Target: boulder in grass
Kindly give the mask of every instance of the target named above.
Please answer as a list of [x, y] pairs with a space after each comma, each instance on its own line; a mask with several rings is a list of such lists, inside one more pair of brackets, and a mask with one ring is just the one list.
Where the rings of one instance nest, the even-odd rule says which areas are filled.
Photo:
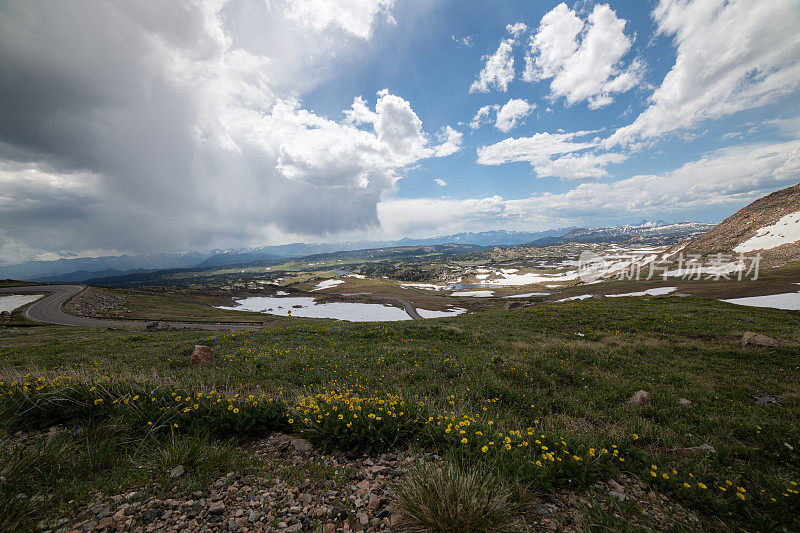
[[641, 406], [646, 404], [650, 401], [651, 397], [650, 393], [644, 390], [639, 390], [632, 395], [628, 401], [628, 404]]
[[192, 366], [202, 366], [212, 364], [214, 360], [214, 355], [212, 347], [201, 345], [195, 345], [193, 353], [191, 355], [190, 362]]
[[752, 346], [773, 347], [790, 347], [797, 346], [797, 344], [793, 342], [780, 339], [775, 339], [762, 334], [748, 331], [743, 334], [742, 341], [742, 347]]

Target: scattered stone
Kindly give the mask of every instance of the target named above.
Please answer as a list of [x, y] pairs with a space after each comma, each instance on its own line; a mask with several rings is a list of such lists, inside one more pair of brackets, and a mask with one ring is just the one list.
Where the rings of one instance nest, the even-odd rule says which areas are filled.
[[659, 531], [676, 529], [701, 530], [699, 518], [691, 511], [684, 508], [678, 503], [654, 491], [646, 482], [622, 473], [615, 482], [620, 487], [624, 485], [626, 491], [608, 490], [613, 487], [612, 483], [599, 482], [581, 492], [570, 488], [558, 489], [551, 494], [535, 497], [531, 504], [532, 513], [526, 527], [518, 528], [524, 531], [545, 531], [550, 532], [581, 531], [591, 529], [593, 524], [587, 521], [592, 515], [586, 512], [587, 508], [598, 508], [608, 513], [619, 514], [618, 507], [622, 501], [635, 503], [640, 512], [624, 515], [629, 529], [640, 531]]
[[624, 487], [616, 481], [612, 479], [608, 481], [608, 486], [614, 491], [622, 493], [624, 492]]
[[752, 346], [771, 347], [792, 347], [797, 346], [797, 343], [780, 339], [775, 339], [765, 335], [749, 331], [744, 333], [742, 340], [742, 347]]
[[[306, 446], [294, 436], [274, 433], [267, 438], [247, 444], [247, 451], [264, 464], [266, 468], [226, 473], [213, 480], [203, 489], [190, 494], [172, 493], [169, 488], [156, 485], [137, 488], [137, 494], [128, 492], [117, 495], [98, 494], [83, 512], [78, 512], [65, 523], [39, 529], [94, 531], [102, 524], [105, 531], [170, 532], [230, 531], [235, 533], [293, 531], [315, 531], [319, 533], [400, 531], [403, 518], [392, 497], [398, 479], [418, 462], [441, 463], [444, 459], [430, 452], [398, 451], [370, 457], [357, 455], [353, 458], [342, 452], [327, 454], [321, 450]], [[642, 529], [664, 530], [681, 523], [689, 530], [698, 529], [699, 523], [693, 515], [652, 490], [647, 484], [621, 473], [613, 480], [580, 490], [564, 489], [532, 502], [530, 509], [522, 518], [521, 530], [550, 531], [580, 531], [587, 505], [599, 505], [608, 511], [625, 499], [642, 506], [643, 514], [637, 518]], [[328, 473], [323, 481], [311, 475], [310, 467], [318, 471], [321, 464]]]
[[200, 366], [212, 364], [214, 360], [214, 354], [212, 348], [208, 346], [199, 345], [195, 345], [193, 353], [191, 355], [190, 362], [192, 366]]
[[708, 444], [702, 444], [704, 445], [692, 447], [678, 448], [670, 450], [670, 452], [686, 457], [694, 455], [701, 455], [707, 453], [716, 453], [716, 449], [712, 446]]
[[[118, 495], [97, 495], [85, 511], [76, 513], [63, 530], [93, 531], [101, 520], [107, 518], [111, 521], [106, 530], [122, 530], [146, 533], [168, 531], [198, 532], [202, 531], [261, 532], [292, 531], [315, 531], [319, 532], [358, 531], [370, 532], [396, 530], [400, 519], [391, 497], [397, 480], [418, 462], [440, 463], [443, 458], [426, 452], [398, 451], [370, 457], [358, 454], [352, 459], [344, 452], [327, 454], [315, 448], [307, 440], [284, 434], [274, 433], [267, 438], [247, 444], [248, 452], [268, 466], [256, 471], [229, 472], [210, 482], [206, 489], [187, 494], [173, 493], [161, 486], [141, 487], [136, 494], [128, 492]], [[320, 463], [326, 466], [325, 471], [333, 473], [322, 480], [311, 479], [309, 468], [317, 468]], [[283, 474], [289, 472], [309, 472], [306, 479], [284, 479]], [[57, 530], [60, 526], [40, 529]], [[98, 513], [107, 513], [98, 519]]]
[[753, 395], [753, 399], [756, 404], [761, 405], [780, 404], [782, 399], [781, 397], [764, 394], [759, 394], [754, 396]]
[[70, 314], [89, 317], [107, 315], [108, 311], [114, 310], [115, 314], [121, 312], [130, 312], [122, 308], [127, 301], [124, 297], [99, 289], [92, 287], [88, 287], [64, 303], [64, 309]]
[[169, 474], [172, 479], [178, 479], [180, 478], [184, 475], [185, 471], [184, 467], [182, 465], [178, 465], [171, 470], [170, 469]]
[[225, 510], [225, 504], [221, 501], [214, 501], [216, 502], [212, 502], [209, 506], [208, 511], [213, 514], [222, 514]]
[[628, 401], [629, 404], [641, 406], [644, 405], [650, 401], [651, 397], [650, 393], [644, 390], [639, 390], [632, 395]]
[[290, 442], [290, 444], [295, 451], [302, 453], [311, 453], [313, 450], [313, 446], [308, 440], [300, 438], [293, 438]]
[[610, 490], [609, 495], [615, 499], [620, 501], [624, 501], [628, 500], [628, 498], [625, 494], [615, 491], [611, 491]]
[[96, 519], [101, 520], [103, 519], [111, 513], [111, 507], [108, 505], [103, 505], [96, 514]]

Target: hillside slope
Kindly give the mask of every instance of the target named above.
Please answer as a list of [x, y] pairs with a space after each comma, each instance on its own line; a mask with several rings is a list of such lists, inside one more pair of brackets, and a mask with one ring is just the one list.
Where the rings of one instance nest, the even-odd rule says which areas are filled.
[[784, 264], [795, 261], [800, 261], [800, 183], [793, 186], [777, 191], [755, 201], [740, 210], [709, 231], [685, 244], [682, 249], [684, 253], [706, 255], [718, 253], [732, 254], [741, 252], [748, 253], [761, 253], [763, 258], [773, 264]]

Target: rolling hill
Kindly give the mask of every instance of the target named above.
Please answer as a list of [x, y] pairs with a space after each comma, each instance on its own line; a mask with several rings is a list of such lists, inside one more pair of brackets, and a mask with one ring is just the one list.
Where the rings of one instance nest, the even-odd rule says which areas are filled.
[[719, 253], [730, 254], [745, 253], [749, 254], [761, 253], [764, 260], [776, 266], [800, 260], [800, 183], [772, 193], [753, 202], [726, 219], [709, 231], [691, 240], [682, 247], [683, 253], [706, 255]]

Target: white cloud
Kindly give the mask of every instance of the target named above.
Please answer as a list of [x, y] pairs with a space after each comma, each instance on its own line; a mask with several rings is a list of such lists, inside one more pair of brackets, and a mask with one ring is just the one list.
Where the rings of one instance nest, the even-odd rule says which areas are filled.
[[529, 137], [509, 138], [491, 145], [478, 148], [478, 163], [485, 165], [498, 165], [513, 162], [532, 162], [541, 157], [548, 157], [555, 155], [568, 153], [595, 147], [597, 143], [591, 142], [573, 142], [574, 138], [582, 136], [578, 133], [555, 134], [544, 132], [535, 134]]
[[493, 111], [495, 114], [495, 128], [502, 132], [507, 133], [519, 125], [524, 124], [524, 118], [530, 114], [532, 110], [536, 108], [536, 104], [529, 104], [525, 99], [510, 99], [507, 103], [502, 106], [496, 104], [484, 106], [479, 109], [474, 116], [469, 125], [472, 130], [478, 129], [482, 126], [491, 122]]
[[395, 0], [266, 0], [280, 5], [288, 17], [300, 24], [309, 27], [318, 32], [331, 28], [338, 28], [354, 36], [365, 40], [370, 38], [377, 19], [382, 17], [387, 23], [395, 24], [391, 11]]
[[469, 230], [476, 231], [500, 227], [529, 230], [539, 230], [578, 224], [619, 223], [619, 219], [651, 216], [654, 212], [679, 216], [683, 212], [705, 208], [712, 205], [724, 206], [728, 205], [741, 206], [772, 191], [795, 183], [800, 172], [800, 140], [781, 143], [753, 144], [722, 149], [663, 174], [640, 175], [610, 183], [583, 183], [564, 193], [545, 193], [519, 199], [505, 199], [499, 196], [477, 199], [392, 199], [383, 201], [377, 206], [382, 227], [390, 234], [406, 235], [418, 232], [430, 235]]
[[796, 117], [770, 119], [763, 122], [764, 125], [773, 127], [785, 135], [795, 138], [800, 138], [800, 116], [794, 116]]
[[513, 49], [519, 37], [528, 30], [527, 25], [521, 22], [506, 25], [507, 32], [512, 36], [502, 40], [497, 50], [491, 55], [487, 55], [482, 58], [485, 62], [477, 78], [471, 85], [469, 89], [469, 93], [482, 92], [489, 92], [493, 88], [502, 92], [507, 92], [508, 86], [515, 78]]
[[510, 38], [502, 40], [495, 53], [489, 56], [484, 56], [485, 63], [477, 78], [471, 85], [469, 89], [469, 93], [482, 92], [488, 92], [493, 88], [502, 92], [506, 92], [510, 83], [512, 82], [515, 76], [513, 51], [514, 39]]
[[478, 156], [477, 163], [484, 165], [498, 165], [515, 162], [528, 162], [538, 177], [557, 177], [568, 180], [587, 180], [603, 177], [608, 174], [604, 167], [609, 164], [622, 162], [625, 158], [622, 154], [612, 153], [590, 153], [585, 151], [598, 147], [598, 140], [582, 141], [578, 139], [594, 132], [554, 133], [535, 133], [531, 137], [509, 138], [492, 145], [479, 147], [477, 151]]
[[439, 178], [435, 178], [434, 181], [437, 185], [441, 187], [445, 187], [447, 184], [447, 182], [443, 179]]
[[675, 170], [658, 175], [639, 175], [612, 183], [585, 183], [564, 194], [543, 195], [522, 201], [530, 208], [545, 208], [557, 216], [610, 217], [622, 212], [647, 214], [659, 211], [677, 211], [714, 205], [753, 200], [768, 192], [795, 182], [800, 169], [800, 140], [783, 143], [745, 145], [723, 149], [711, 153], [700, 159], [685, 164]]
[[631, 124], [616, 131], [607, 141], [607, 145], [622, 144], [655, 137], [678, 130], [695, 126], [702, 121], [761, 106], [796, 90], [800, 84], [800, 11], [795, 0], [745, 1], [693, 0], [661, 0], [652, 13], [660, 33], [673, 38], [677, 51], [675, 63], [651, 98], [651, 105]]
[[495, 111], [500, 107], [496, 105], [491, 106], [487, 105], [482, 107], [477, 111], [469, 125], [469, 127], [473, 130], [479, 129], [482, 125], [489, 123], [491, 120], [491, 111], [494, 110]]
[[513, 24], [508, 24], [506, 27], [507, 32], [514, 38], [517, 38], [528, 30], [527, 24], [521, 22], [517, 22]]
[[495, 127], [502, 132], [507, 133], [524, 122], [524, 118], [530, 114], [532, 110], [536, 107], [535, 104], [530, 104], [523, 99], [510, 99], [507, 103], [500, 108], [497, 114]]
[[467, 35], [463, 37], [459, 38], [455, 37], [455, 35], [451, 35], [451, 40], [461, 47], [465, 47], [470, 48], [473, 44], [473, 35]]
[[[281, 102], [274, 107], [270, 118], [273, 133], [277, 138], [278, 156], [276, 169], [288, 179], [317, 187], [356, 188], [366, 189], [371, 184], [382, 190], [390, 187], [397, 180], [396, 171], [421, 159], [450, 155], [459, 149], [461, 138], [459, 133], [448, 126], [441, 145], [431, 146], [422, 129], [422, 122], [406, 100], [382, 90], [378, 94], [375, 111], [370, 111], [362, 97], [355, 98], [351, 109], [345, 112], [345, 120], [341, 123], [322, 118], [308, 111], [300, 109], [296, 102]], [[358, 128], [357, 125], [368, 125], [372, 131]]]
[[543, 16], [536, 32], [530, 37], [523, 79], [530, 82], [551, 79], [550, 89], [552, 98], [564, 97], [568, 106], [587, 99], [592, 110], [612, 104], [614, 94], [628, 91], [640, 82], [642, 66], [637, 59], [625, 66], [621, 60], [630, 50], [633, 40], [624, 34], [626, 21], [617, 17], [615, 12], [606, 4], [596, 5], [585, 22], [575, 12], [562, 3]]
[[485, 227], [495, 222], [502, 222], [505, 216], [506, 206], [502, 197], [495, 196], [490, 198], [461, 200], [424, 198], [418, 199], [394, 199], [383, 201], [378, 205], [378, 214], [381, 226], [388, 235], [406, 235], [421, 234], [429, 236], [460, 232], [472, 226]]
[[572, 181], [594, 180], [609, 175], [605, 169], [606, 165], [621, 163], [626, 159], [626, 155], [610, 152], [597, 154], [593, 153], [571, 154], [531, 164], [539, 178], [550, 176]]
[[433, 149], [433, 157], [446, 157], [460, 151], [462, 146], [463, 134], [448, 125], [441, 131], [437, 135], [437, 137], [441, 144], [440, 144]]

